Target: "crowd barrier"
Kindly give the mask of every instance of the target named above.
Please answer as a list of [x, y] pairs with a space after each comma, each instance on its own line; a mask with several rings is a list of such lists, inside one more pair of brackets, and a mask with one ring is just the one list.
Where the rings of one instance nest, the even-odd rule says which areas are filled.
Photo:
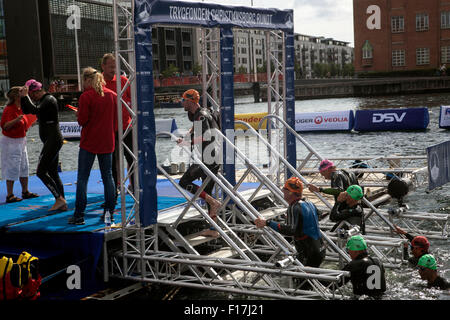
[[440, 110], [439, 123], [439, 128], [450, 129], [450, 106], [441, 106]]
[[413, 130], [421, 130], [426, 129], [429, 123], [429, 115], [428, 108], [401, 108], [399, 109], [388, 109], [366, 110], [357, 110], [355, 114], [355, 120], [354, 131], [390, 131]]

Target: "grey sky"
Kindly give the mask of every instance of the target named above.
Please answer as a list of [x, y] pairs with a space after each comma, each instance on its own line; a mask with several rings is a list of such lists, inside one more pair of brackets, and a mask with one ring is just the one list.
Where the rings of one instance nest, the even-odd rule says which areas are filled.
[[[252, 2], [254, 7], [286, 9], [294, 9], [294, 32], [302, 34], [316, 36], [322, 36], [348, 42], [353, 46], [354, 39], [353, 32], [353, 0], [283, 0], [279, 1], [273, 0], [205, 0], [204, 2], [224, 5], [237, 6], [251, 6]], [[200, 0], [183, 0], [191, 2], [203, 2]]]

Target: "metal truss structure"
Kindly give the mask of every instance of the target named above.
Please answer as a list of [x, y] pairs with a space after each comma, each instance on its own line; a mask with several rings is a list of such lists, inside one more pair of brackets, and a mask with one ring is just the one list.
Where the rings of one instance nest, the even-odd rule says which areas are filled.
[[[297, 258], [297, 252], [291, 241], [269, 228], [257, 229], [253, 222], [258, 216], [283, 222], [287, 206], [279, 187], [285, 179], [287, 172], [300, 178], [305, 184], [314, 183], [320, 185], [321, 181], [316, 169], [322, 157], [293, 129], [285, 121], [286, 101], [285, 56], [284, 33], [277, 31], [266, 31], [268, 86], [268, 116], [263, 120], [270, 120], [268, 128], [283, 134], [277, 137], [278, 145], [274, 143], [271, 133], [266, 138], [250, 128], [276, 164], [269, 175], [253, 163], [237, 146], [219, 131], [217, 135], [234, 153], [237, 160], [244, 164], [246, 170], [235, 185], [231, 185], [221, 172], [214, 174], [202, 162], [196, 153], [185, 147], [183, 151], [190, 155], [192, 161], [200, 166], [207, 175], [198, 191], [193, 196], [180, 187], [176, 181], [158, 164], [157, 169], [167, 178], [185, 199], [185, 203], [158, 212], [158, 223], [145, 228], [141, 225], [139, 217], [139, 187], [131, 191], [123, 186], [134, 172], [134, 186], [139, 186], [138, 150], [136, 77], [133, 32], [134, 0], [122, 1], [114, 0], [114, 25], [116, 49], [117, 78], [125, 68], [130, 79], [125, 88], [121, 88], [118, 80], [118, 96], [119, 106], [123, 103], [122, 94], [127, 87], [131, 86], [132, 102], [128, 109], [132, 118], [132, 125], [123, 132], [119, 121], [121, 195], [129, 194], [136, 202], [131, 211], [127, 212], [125, 206], [125, 197], [121, 197], [123, 222], [120, 229], [105, 234], [104, 255], [104, 268], [105, 280], [111, 277], [137, 281], [211, 290], [276, 299], [346, 299], [348, 295], [342, 279], [350, 274], [336, 267], [331, 269], [305, 267]], [[394, 222], [412, 232], [422, 233], [430, 225], [422, 221], [433, 222], [435, 229], [427, 234], [442, 238], [446, 237], [448, 216], [419, 214], [405, 212], [395, 215], [379, 210], [369, 200], [363, 199], [366, 206], [367, 240], [370, 251], [388, 267], [397, 267], [404, 262], [401, 253], [406, 239], [392, 233]], [[220, 109], [220, 37], [218, 29], [201, 29], [202, 56], [203, 106], [209, 101], [213, 108]], [[404, 168], [394, 160], [407, 160], [406, 158], [393, 158], [361, 159], [370, 164], [370, 169], [354, 168], [366, 176], [379, 176], [388, 172], [409, 177], [412, 182], [420, 184], [419, 173], [423, 171], [423, 166]], [[322, 235], [327, 247], [327, 261], [341, 265], [351, 260], [342, 248], [350, 232], [340, 234], [330, 231], [330, 222], [326, 219], [320, 222]], [[223, 204], [216, 221], [211, 218], [205, 205], [199, 201], [199, 195], [209, 181], [214, 181]], [[305, 148], [306, 156], [295, 169], [286, 161], [285, 138], [288, 131], [296, 137], [297, 144]], [[259, 184], [257, 188], [244, 191], [239, 189], [248, 176], [253, 176]], [[124, 150], [133, 154], [135, 161], [125, 176], [123, 157]], [[204, 237], [197, 231], [204, 229], [205, 225], [213, 227], [221, 235], [217, 238]], [[368, 178], [360, 181], [367, 186], [386, 188], [386, 181]], [[133, 150], [127, 150], [122, 138], [133, 132]], [[326, 210], [330, 210], [332, 206], [328, 200], [318, 193], [314, 194]], [[122, 238], [122, 248], [110, 246], [111, 240]], [[374, 162], [384, 160], [392, 164], [381, 166]], [[170, 133], [164, 133], [175, 141], [176, 137]]]

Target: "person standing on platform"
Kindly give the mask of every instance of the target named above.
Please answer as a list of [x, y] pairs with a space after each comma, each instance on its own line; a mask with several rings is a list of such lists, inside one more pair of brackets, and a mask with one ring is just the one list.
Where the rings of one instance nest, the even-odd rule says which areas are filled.
[[[37, 193], [33, 193], [28, 190], [28, 185], [29, 163], [28, 159], [26, 134], [31, 124], [29, 120], [23, 113], [21, 107], [21, 101], [20, 92], [23, 87], [15, 86], [10, 89], [6, 94], [7, 104], [3, 111], [0, 122], [3, 136], [0, 138], [1, 154], [1, 166], [3, 179], [6, 180], [7, 194], [6, 199], [6, 203], [11, 203], [21, 201], [25, 199], [38, 197]], [[16, 197], [13, 192], [14, 182], [19, 179], [22, 189], [22, 198]]]
[[[43, 145], [39, 158], [36, 174], [52, 194], [55, 198], [55, 203], [48, 211], [54, 211], [58, 210], [63, 211], [67, 210], [67, 203], [65, 199], [63, 184], [58, 173], [59, 156], [59, 152], [63, 144], [63, 138], [59, 127], [58, 108], [58, 103], [55, 97], [44, 90], [42, 84], [34, 79], [29, 79], [21, 91], [21, 103], [24, 114], [32, 114], [36, 115], [39, 123], [39, 135]], [[35, 101], [37, 105], [32, 102]]]
[[320, 213], [314, 204], [302, 198], [303, 186], [302, 182], [296, 177], [292, 177], [285, 182], [283, 189], [284, 198], [289, 204], [286, 216], [286, 223], [284, 224], [262, 218], [257, 218], [254, 222], [257, 228], [261, 228], [268, 226], [274, 230], [286, 236], [293, 236], [299, 259], [305, 266], [315, 267], [319, 267], [325, 257], [326, 252], [323, 243], [322, 236], [320, 232], [318, 218], [319, 220]]
[[87, 186], [90, 173], [94, 161], [97, 156], [104, 186], [105, 205], [103, 219], [106, 211], [110, 212], [112, 222], [115, 205], [114, 183], [112, 176], [112, 155], [115, 145], [115, 133], [117, 130], [117, 97], [116, 93], [106, 88], [102, 74], [93, 68], [89, 67], [84, 69], [82, 75], [84, 91], [79, 99], [79, 106], [77, 114], [77, 119], [79, 124], [82, 128], [81, 132], [79, 156], [78, 159], [78, 169], [75, 210], [74, 214], [69, 220], [69, 224], [84, 224], [84, 215], [87, 202]]
[[427, 286], [430, 288], [434, 287], [443, 290], [448, 290], [450, 287], [450, 283], [445, 279], [438, 275], [437, 268], [437, 264], [434, 256], [430, 254], [424, 254], [418, 261], [417, 267], [420, 275], [421, 279], [427, 281]]
[[[184, 110], [188, 112], [188, 119], [194, 123], [194, 127], [190, 129], [191, 138], [190, 142], [192, 146], [201, 145], [202, 161], [204, 161], [205, 150], [211, 148], [209, 144], [216, 143], [214, 137], [207, 140], [203, 140], [204, 135], [211, 130], [219, 128], [220, 124], [217, 123], [209, 111], [199, 106], [200, 96], [197, 90], [191, 89], [184, 92], [182, 99], [182, 103]], [[193, 194], [197, 192], [199, 187], [192, 182], [200, 178], [204, 181], [208, 177], [200, 165], [195, 163], [191, 165], [179, 180], [179, 185], [184, 189]], [[217, 218], [217, 212], [221, 205], [221, 202], [211, 196], [214, 185], [214, 181], [212, 179], [206, 186], [200, 194], [199, 197], [205, 200], [209, 209], [209, 215], [215, 222]], [[218, 233], [213, 227], [202, 232], [203, 236], [217, 237]], [[215, 163], [205, 164], [212, 173], [216, 174], [220, 168], [220, 164]], [[196, 121], [201, 127], [201, 136], [195, 136], [194, 129]], [[181, 137], [176, 143], [182, 144], [186, 143]], [[215, 154], [210, 154], [214, 158]]]
[[352, 260], [342, 270], [350, 272], [350, 279], [346, 278], [346, 281], [350, 280], [353, 287], [353, 293], [356, 295], [365, 295], [379, 299], [386, 290], [385, 270], [383, 265], [377, 257], [373, 258], [368, 255], [366, 240], [360, 235], [356, 235], [347, 240], [346, 249]]
[[334, 196], [335, 202], [337, 201], [339, 194], [347, 190], [350, 185], [359, 185], [358, 181], [354, 173], [352, 172], [337, 169], [333, 162], [327, 159], [325, 159], [320, 162], [319, 169], [320, 174], [327, 180], [331, 180], [331, 188], [320, 188], [312, 184], [308, 184], [308, 189], [312, 192], [320, 192]]
[[[106, 88], [107, 88], [117, 93], [116, 66], [116, 61], [115, 56], [111, 53], [107, 53], [103, 56], [101, 65], [103, 72], [104, 79], [106, 83]], [[116, 133], [116, 141], [112, 164], [112, 172], [117, 194], [117, 189], [119, 185], [119, 148], [118, 133]], [[126, 129], [131, 125], [132, 119], [124, 102], [122, 105], [122, 118], [123, 132], [125, 133]], [[122, 98], [128, 105], [131, 109], [131, 88], [129, 85], [123, 93]], [[131, 130], [124, 138], [124, 142], [129, 150], [133, 150], [133, 136]], [[124, 154], [129, 170], [133, 162], [133, 155], [124, 148]], [[123, 89], [129, 79], [123, 75], [120, 77], [121, 87]], [[132, 174], [129, 179], [130, 183], [130, 190], [133, 190], [133, 186], [134, 180]]]

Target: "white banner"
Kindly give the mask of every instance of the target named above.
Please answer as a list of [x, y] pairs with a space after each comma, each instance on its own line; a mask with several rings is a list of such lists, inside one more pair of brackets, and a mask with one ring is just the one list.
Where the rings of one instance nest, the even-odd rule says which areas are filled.
[[81, 130], [81, 126], [76, 122], [60, 122], [60, 128], [62, 135], [64, 139], [78, 139], [80, 138]]
[[353, 120], [354, 118], [352, 110], [347, 110], [345, 111], [317, 112], [313, 113], [296, 113], [295, 118], [295, 129], [297, 132], [308, 131], [350, 131], [353, 127]]
[[[76, 122], [60, 122], [60, 128], [62, 135], [64, 139], [80, 139], [81, 133], [81, 126]], [[161, 132], [170, 132], [172, 133], [177, 130], [177, 126], [175, 120], [176, 119], [155, 119], [156, 132], [157, 134]]]
[[450, 128], [450, 106], [441, 106], [441, 110], [439, 120], [439, 127], [442, 128]]

